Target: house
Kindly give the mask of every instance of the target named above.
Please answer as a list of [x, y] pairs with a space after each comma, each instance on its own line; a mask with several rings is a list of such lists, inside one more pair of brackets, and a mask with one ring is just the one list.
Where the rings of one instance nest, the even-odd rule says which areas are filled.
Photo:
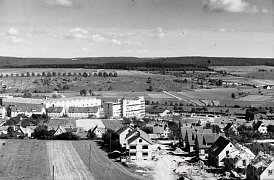
[[36, 126], [28, 126], [24, 128], [25, 127], [19, 126], [19, 129], [17, 130], [20, 130], [22, 134], [25, 134], [23, 135], [30, 138], [32, 135], [33, 132], [34, 134], [34, 128], [35, 130]]
[[128, 126], [124, 126], [122, 127], [115, 132], [119, 135], [119, 141], [122, 147], [126, 147], [126, 141], [127, 143], [126, 139], [126, 135], [130, 133], [133, 129], [133, 128]]
[[129, 153], [129, 156], [130, 160], [135, 160], [139, 161], [146, 160], [151, 160], [152, 154], [152, 142], [151, 140], [146, 133], [138, 128], [136, 128], [126, 135], [126, 137], [127, 143], [126, 148]]
[[265, 154], [261, 152], [259, 152], [257, 156], [253, 159], [247, 167], [246, 174], [246, 179], [251, 180], [273, 180], [274, 178], [274, 157], [267, 154]]
[[55, 131], [54, 136], [59, 135], [66, 132], [66, 129], [62, 126], [58, 126], [56, 130]]
[[0, 126], [0, 137], [1, 135], [5, 135], [9, 132], [8, 131], [9, 126]]
[[46, 109], [48, 116], [54, 118], [63, 117], [65, 114], [65, 108], [63, 107], [50, 107]]
[[161, 124], [156, 124], [152, 127], [153, 131], [153, 134], [155, 134], [160, 138], [168, 139], [167, 138], [169, 137], [170, 131], [167, 125]]
[[225, 136], [223, 135], [225, 134], [209, 133], [197, 133], [195, 141], [195, 145], [194, 146], [196, 157], [203, 160], [207, 160], [208, 158], [208, 150], [219, 137], [221, 135]]
[[224, 132], [231, 135], [238, 135], [237, 126], [236, 128], [235, 124], [231, 123], [228, 123], [223, 129]]
[[90, 131], [94, 133], [95, 133], [97, 138], [102, 138], [103, 134], [107, 131], [106, 130], [105, 128], [101, 128], [97, 126], [95, 128]]
[[262, 122], [264, 121], [257, 121], [257, 123], [255, 123], [254, 128], [253, 126], [254, 131], [264, 134], [268, 133], [267, 132], [267, 126]]
[[156, 117], [165, 117], [171, 114], [171, 111], [165, 108], [159, 107], [161, 108], [158, 108], [155, 106], [151, 108], [146, 108], [146, 114], [147, 116]]
[[241, 171], [247, 168], [247, 167], [250, 163], [255, 157], [254, 153], [252, 153], [250, 149], [237, 143], [236, 145], [235, 143], [235, 149], [232, 149], [227, 157], [224, 158], [224, 165], [227, 171], [228, 170], [232, 170], [238, 172], [243, 172]]
[[67, 113], [68, 117], [81, 118], [96, 117], [96, 118], [100, 117], [100, 112], [98, 107], [94, 106], [95, 107], [69, 107], [68, 111]]
[[20, 114], [24, 115], [29, 117], [33, 115], [33, 114], [40, 115], [46, 114], [46, 110], [44, 106], [42, 105], [37, 105], [33, 106], [29, 105], [30, 106], [11, 106], [10, 109], [10, 117], [15, 117]]
[[212, 165], [214, 165], [216, 167], [224, 166], [224, 162], [222, 160], [229, 155], [229, 154], [235, 147], [228, 139], [222, 136], [220, 136], [213, 144], [209, 149], [208, 154], [208, 158]]
[[265, 86], [264, 84], [263, 89], [267, 89], [268, 90], [272, 89], [272, 86], [266, 85]]

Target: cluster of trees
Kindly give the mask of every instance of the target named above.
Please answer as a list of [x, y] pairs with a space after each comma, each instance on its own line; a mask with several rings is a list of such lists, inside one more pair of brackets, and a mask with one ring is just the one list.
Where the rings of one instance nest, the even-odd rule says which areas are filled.
[[218, 86], [222, 86], [223, 85], [223, 81], [221, 79], [217, 80], [219, 79], [209, 79], [209, 82], [213, 85]]
[[[66, 72], [44, 72], [35, 74], [34, 72], [31, 73], [29, 72], [25, 73], [17, 74], [10, 74], [12, 75], [6, 74], [5, 76], [2, 74], [0, 74], [0, 78], [12, 76], [10, 77], [48, 77], [65, 76], [73, 76], [86, 77], [84, 78], [92, 76], [92, 73], [85, 72], [81, 73], [83, 72], [76, 73], [78, 72], [71, 73], [73, 72], [64, 73]], [[117, 72], [100, 72], [98, 73], [94, 73], [93, 76], [108, 77], [118, 77], [118, 76]]]
[[122, 148], [119, 141], [119, 136], [114, 130], [108, 129], [107, 130], [103, 135], [102, 138], [102, 147], [106, 149], [110, 152], [116, 150], [122, 151], [126, 150]]
[[88, 92], [90, 96], [93, 96], [94, 94], [92, 90], [91, 89], [88, 91], [85, 89], [81, 89], [80, 92], [81, 97], [82, 96], [86, 96], [87, 94]]
[[6, 126], [17, 125], [20, 121], [21, 125], [21, 126], [25, 127], [28, 126], [33, 125], [35, 126], [42, 123], [48, 123], [49, 119], [49, 118], [46, 114], [40, 115], [33, 114], [31, 117], [27, 117], [23, 115], [19, 115], [15, 117], [13, 117], [6, 121], [4, 125]]
[[67, 132], [54, 136], [55, 130], [48, 130], [47, 126], [41, 125], [35, 129], [33, 135], [32, 133], [32, 137], [35, 139], [48, 140], [79, 140], [79, 137], [76, 135], [70, 132]]

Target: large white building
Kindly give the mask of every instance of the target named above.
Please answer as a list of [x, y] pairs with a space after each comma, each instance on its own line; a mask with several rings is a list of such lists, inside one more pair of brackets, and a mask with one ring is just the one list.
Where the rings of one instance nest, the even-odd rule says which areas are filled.
[[115, 118], [124, 117], [144, 117], [145, 115], [145, 101], [144, 97], [137, 97], [132, 99], [126, 98], [118, 99], [117, 101], [113, 102], [108, 102], [104, 103], [104, 113], [106, 117], [111, 117]]

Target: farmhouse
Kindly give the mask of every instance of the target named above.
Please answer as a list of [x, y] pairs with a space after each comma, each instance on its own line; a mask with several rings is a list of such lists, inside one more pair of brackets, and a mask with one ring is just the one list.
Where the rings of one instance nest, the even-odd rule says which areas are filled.
[[49, 117], [56, 118], [61, 117], [65, 115], [65, 108], [63, 107], [50, 107], [46, 109], [47, 113]]
[[270, 156], [270, 155], [259, 152], [258, 154], [251, 162], [248, 166], [246, 172], [246, 179], [251, 180], [270, 180], [274, 179], [274, 157]]
[[95, 106], [93, 107], [69, 107], [68, 111], [67, 113], [68, 117], [81, 118], [96, 117], [96, 118], [100, 117], [99, 108]]
[[235, 149], [235, 147], [229, 140], [222, 136], [220, 136], [209, 149], [209, 160], [213, 166], [214, 165], [216, 167], [224, 166], [224, 162], [222, 160], [227, 156], [228, 156], [231, 151]]
[[135, 97], [137, 98], [130, 99], [126, 98], [118, 99], [117, 101], [113, 102], [108, 102], [104, 103], [103, 107], [104, 109], [104, 113], [106, 117], [118, 118], [123, 117], [144, 117], [145, 115], [145, 101], [144, 97]]

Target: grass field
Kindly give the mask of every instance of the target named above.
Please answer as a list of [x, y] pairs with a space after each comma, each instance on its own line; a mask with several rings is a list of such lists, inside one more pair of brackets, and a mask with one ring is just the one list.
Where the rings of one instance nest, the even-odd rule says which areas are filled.
[[[40, 180], [49, 180], [53, 179], [53, 164], [54, 166], [54, 176], [56, 180], [64, 180], [81, 179], [90, 180], [94, 179], [99, 180], [114, 180], [112, 179], [126, 180], [145, 179], [132, 173], [125, 167], [120, 164], [113, 161], [108, 158], [106, 153], [100, 149], [94, 141], [50, 141], [28, 140], [0, 140], [0, 179], [6, 180], [15, 179]], [[91, 161], [90, 162], [91, 171], [89, 171], [89, 156]], [[90, 144], [91, 145], [91, 152], [90, 150]]]
[[247, 74], [252, 72], [256, 72], [257, 70], [257, 73], [259, 69], [263, 69], [268, 71], [273, 70], [274, 70], [274, 67], [270, 66], [266, 66], [262, 65], [263, 66], [213, 66], [209, 67], [211, 68], [218, 71], [223, 70], [229, 73], [236, 74], [241, 74], [239, 75]]
[[91, 165], [91, 172], [95, 179], [100, 180], [127, 180], [142, 179], [142, 178], [129, 172], [126, 168], [119, 164], [109, 160], [106, 153], [97, 147], [96, 143], [91, 141], [74, 141], [73, 144], [74, 147], [80, 156], [82, 160], [87, 167], [89, 167], [89, 158], [90, 144], [91, 146], [91, 159], [90, 157]]
[[53, 178], [57, 180], [70, 179], [93, 180], [94, 180], [94, 178], [91, 173], [86, 167], [75, 149], [72, 144], [72, 142], [60, 141], [49, 141], [45, 144], [47, 145], [48, 153], [49, 157], [50, 167], [54, 167], [54, 175], [53, 173], [53, 168], [51, 168], [51, 174], [55, 176]]
[[31, 140], [7, 140], [0, 150], [0, 179], [17, 179], [40, 180], [44, 180], [51, 179], [49, 162], [47, 152], [46, 142], [42, 141]]

